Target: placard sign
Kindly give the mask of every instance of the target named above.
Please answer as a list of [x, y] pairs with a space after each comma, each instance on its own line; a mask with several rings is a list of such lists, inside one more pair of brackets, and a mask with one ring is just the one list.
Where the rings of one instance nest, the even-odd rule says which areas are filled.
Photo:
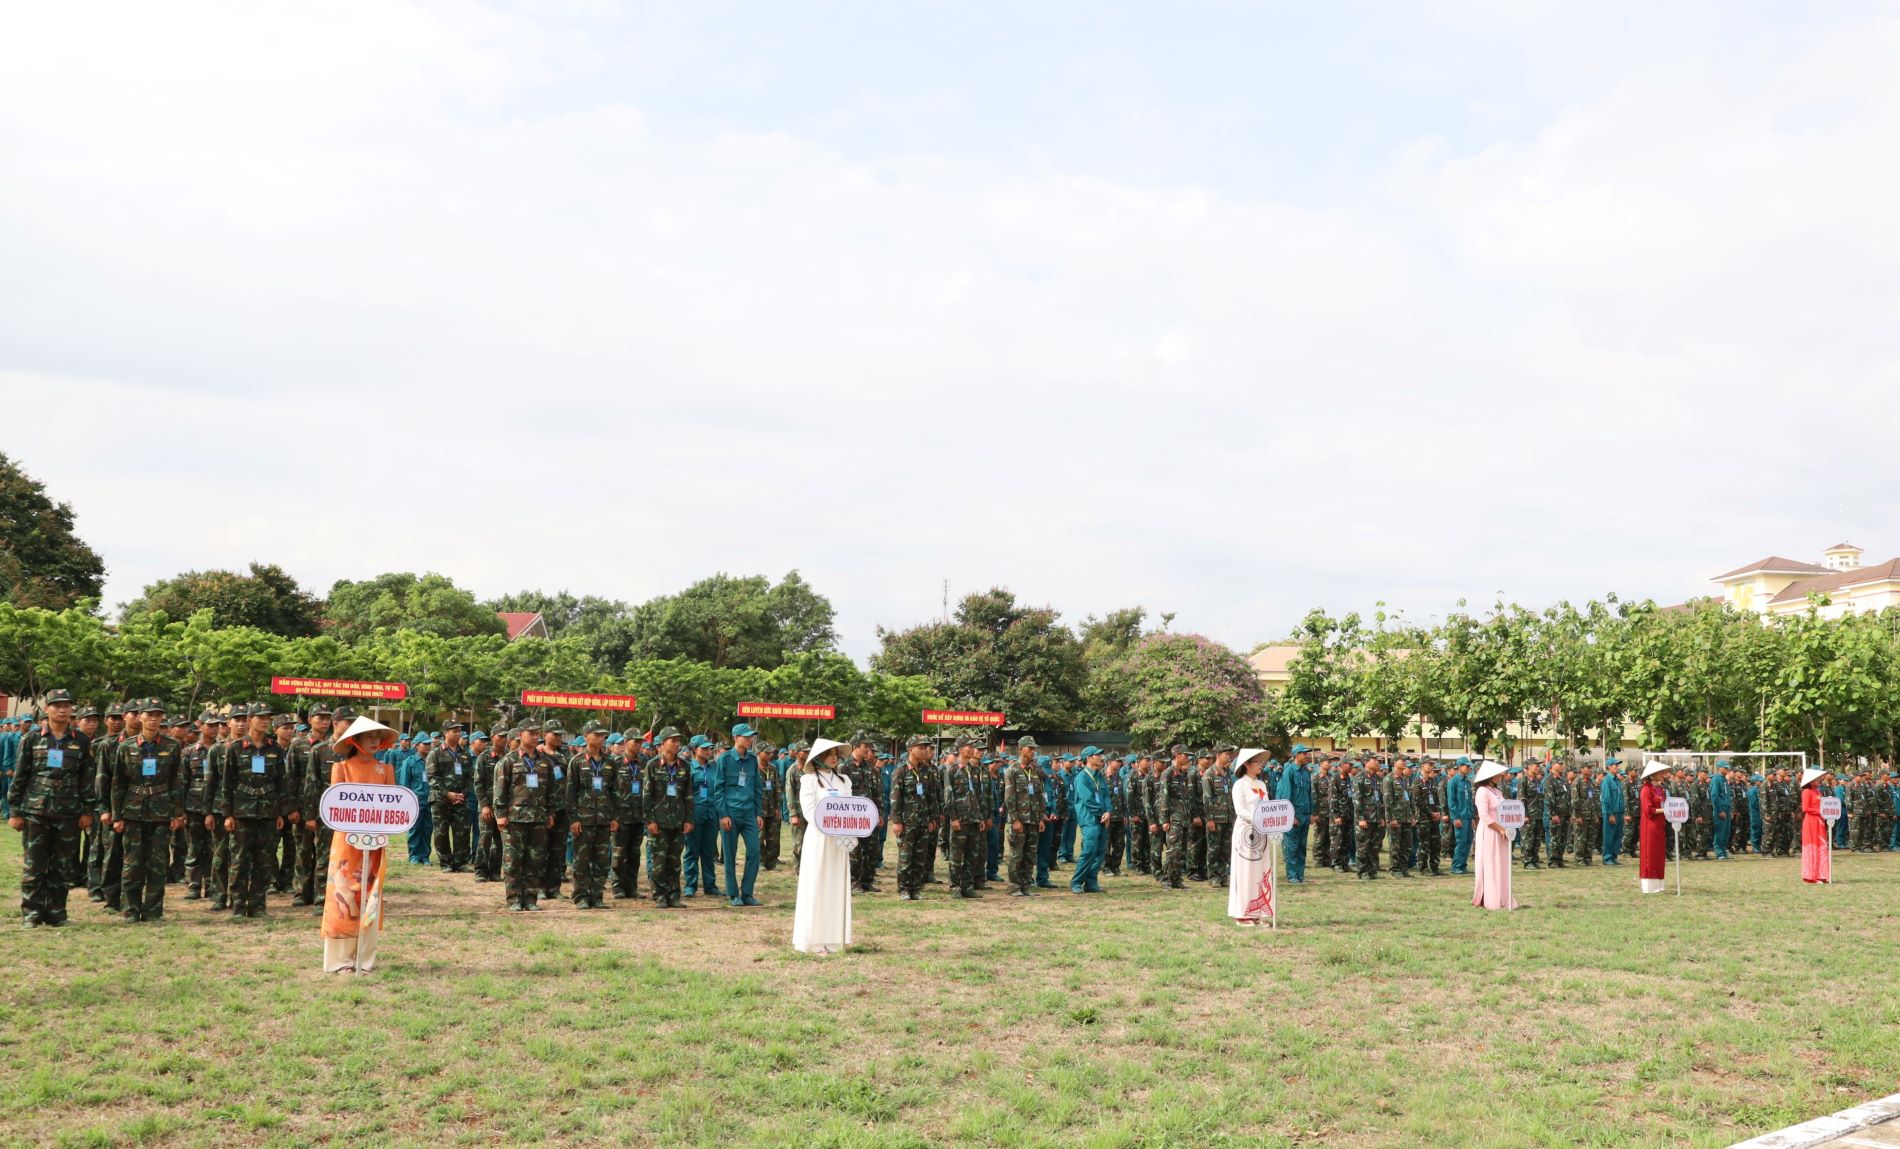
[[1527, 818], [1525, 806], [1521, 800], [1512, 800], [1508, 799], [1500, 802], [1498, 810], [1498, 824], [1504, 828], [1510, 837], [1515, 838], [1522, 827], [1526, 824]]
[[989, 712], [950, 710], [923, 710], [921, 720], [924, 725], [986, 725], [1000, 727], [1006, 723], [1006, 715], [1001, 712]]
[[635, 696], [625, 695], [523, 690], [520, 700], [524, 706], [600, 710], [632, 711], [637, 709], [638, 701]]
[[1253, 816], [1253, 824], [1256, 832], [1268, 835], [1282, 835], [1291, 831], [1297, 818], [1293, 803], [1287, 800], [1262, 800], [1255, 805]]
[[1821, 798], [1819, 805], [1819, 814], [1830, 826], [1840, 819], [1842, 815], [1842, 804], [1840, 798], [1830, 796]]
[[1673, 826], [1679, 826], [1687, 822], [1690, 816], [1688, 799], [1684, 797], [1666, 797], [1663, 806], [1663, 813], [1665, 820]]
[[738, 717], [769, 719], [798, 719], [835, 720], [837, 707], [827, 704], [807, 704], [743, 701], [737, 704]]
[[[356, 783], [334, 783], [324, 791], [319, 804], [321, 820], [330, 828], [353, 836], [352, 843], [367, 848], [380, 848], [384, 843], [372, 839], [407, 833], [419, 820], [419, 807], [415, 794], [405, 787], [393, 785]], [[370, 841], [355, 841], [357, 834]]]
[[872, 834], [879, 823], [879, 813], [876, 803], [868, 797], [844, 795], [824, 795], [819, 797], [815, 811], [815, 825], [822, 834], [832, 837], [863, 838]]
[[289, 694], [320, 697], [370, 699], [386, 701], [398, 701], [407, 698], [407, 685], [402, 683], [303, 677], [272, 676], [270, 689], [273, 694]]

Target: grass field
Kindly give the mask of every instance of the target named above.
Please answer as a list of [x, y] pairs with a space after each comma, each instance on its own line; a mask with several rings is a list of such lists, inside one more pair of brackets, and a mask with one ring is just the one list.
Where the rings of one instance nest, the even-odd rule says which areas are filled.
[[[1281, 932], [1233, 929], [1220, 891], [1165, 892], [1145, 878], [1109, 879], [1107, 896], [950, 901], [938, 886], [917, 904], [883, 893], [857, 899], [858, 948], [827, 960], [789, 949], [793, 875], [763, 875], [765, 909], [738, 911], [710, 898], [664, 914], [642, 903], [604, 913], [502, 914], [500, 887], [397, 865], [380, 971], [364, 977], [321, 974], [316, 919], [274, 897], [268, 922], [235, 922], [171, 895], [162, 925], [111, 922], [79, 893], [69, 928], [0, 931], [0, 1139], [9, 1144], [109, 1145], [522, 1144], [758, 1145], [1716, 1146], [1894, 1090], [1900, 1079], [1900, 856], [1839, 856], [1835, 888], [1803, 888], [1792, 860], [1690, 864], [1683, 897], [1637, 898], [1634, 866], [1519, 874], [1523, 913], [1473, 911], [1468, 878], [1356, 881], [1325, 873], [1285, 894]], [[0, 887], [18, 889], [19, 836], [0, 837]]]

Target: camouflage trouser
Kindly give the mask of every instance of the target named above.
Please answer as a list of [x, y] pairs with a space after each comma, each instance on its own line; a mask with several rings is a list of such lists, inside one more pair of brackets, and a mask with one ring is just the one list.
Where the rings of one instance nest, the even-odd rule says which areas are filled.
[[797, 873], [802, 861], [802, 848], [804, 837], [804, 827], [802, 821], [790, 823], [790, 829], [793, 839], [793, 870]]
[[1313, 823], [1312, 838], [1315, 864], [1322, 868], [1330, 868], [1333, 864], [1332, 828], [1330, 817], [1316, 816]]
[[[850, 862], [853, 886], [869, 890], [874, 884], [877, 870], [882, 858], [882, 839], [873, 836], [858, 840], [858, 849], [852, 850]], [[979, 869], [977, 879], [982, 877]]]
[[1576, 819], [1572, 845], [1573, 852], [1579, 865], [1587, 866], [1592, 864], [1592, 857], [1599, 851], [1601, 840], [1600, 818], [1585, 816]]
[[172, 832], [169, 850], [169, 865], [167, 871], [167, 882], [178, 882], [184, 880], [188, 858], [189, 844], [186, 830], [182, 827]]
[[1571, 828], [1569, 815], [1552, 815], [1550, 822], [1546, 844], [1548, 861], [1554, 867], [1561, 868], [1564, 864], [1564, 859]]
[[1151, 872], [1149, 844], [1149, 833], [1146, 821], [1140, 817], [1131, 817], [1128, 821], [1128, 832], [1130, 836], [1130, 854], [1132, 870], [1136, 873], [1147, 874]]
[[[96, 817], [95, 826], [97, 833], [96, 841], [99, 863], [99, 883], [94, 887], [89, 873], [83, 884], [102, 893], [105, 905], [111, 909], [119, 909], [122, 904], [123, 841], [121, 835], [113, 831]], [[76, 877], [67, 884], [75, 886], [82, 884]]]
[[271, 866], [271, 887], [280, 893], [289, 892], [294, 874], [296, 842], [295, 826], [286, 819], [285, 824], [275, 832], [275, 836], [270, 846]]
[[681, 857], [685, 838], [683, 827], [661, 827], [648, 834], [652, 853], [649, 858], [649, 876], [656, 901], [664, 901], [680, 896]]
[[[1210, 881], [1225, 884], [1229, 879], [1231, 872], [1232, 851], [1231, 847], [1233, 823], [1216, 821], [1208, 824], [1206, 847], [1208, 877]], [[1228, 848], [1220, 848], [1225, 843]]]
[[70, 856], [81, 836], [74, 818], [50, 819], [35, 815], [24, 815], [22, 871], [21, 885], [23, 921], [30, 922], [60, 923], [66, 921], [69, 886], [68, 868]]
[[1161, 878], [1171, 884], [1181, 881], [1186, 871], [1190, 827], [1185, 819], [1177, 819], [1165, 827], [1165, 850], [1163, 858]]
[[505, 837], [502, 873], [509, 905], [533, 906], [538, 902], [549, 848], [549, 829], [543, 820], [535, 819], [529, 825], [513, 820], [503, 831]]
[[474, 870], [479, 875], [494, 881], [500, 877], [502, 865], [504, 832], [491, 821], [484, 821], [474, 856]]
[[900, 892], [918, 892], [926, 881], [925, 864], [927, 851], [930, 845], [930, 829], [927, 823], [912, 823], [906, 825], [904, 831], [898, 838], [898, 853], [897, 886]]
[[320, 824], [314, 825], [307, 821], [298, 823], [297, 854], [292, 893], [298, 904], [322, 905], [327, 892], [327, 877], [332, 831]]
[[226, 830], [223, 817], [211, 815], [213, 825], [210, 833], [212, 838], [211, 869], [209, 877], [209, 892], [214, 901], [214, 909], [229, 903], [232, 872], [232, 853], [231, 834]]
[[1445, 814], [1438, 824], [1438, 858], [1444, 860], [1450, 859], [1454, 853], [1456, 834], [1450, 814]]
[[1395, 825], [1387, 827], [1386, 831], [1390, 839], [1390, 873], [1409, 873], [1412, 867], [1412, 854], [1417, 826], [1415, 822], [1400, 821]]
[[1208, 876], [1207, 841], [1205, 825], [1190, 824], [1188, 831], [1187, 860], [1188, 876], [1198, 880], [1205, 880]]
[[960, 828], [951, 830], [949, 861], [951, 886], [956, 889], [974, 890], [983, 877], [982, 866], [982, 852], [985, 833], [980, 822], [966, 821], [960, 823]]
[[204, 811], [186, 811], [185, 830], [188, 848], [186, 867], [186, 880], [188, 891], [203, 896], [209, 883], [212, 844], [211, 831], [204, 826]]
[[761, 860], [762, 868], [768, 871], [776, 869], [780, 858], [782, 824], [772, 812], [768, 811], [765, 816], [765, 823], [760, 832]]
[[565, 811], [557, 812], [555, 825], [548, 830], [540, 874], [542, 896], [552, 899], [559, 898], [567, 870], [568, 824]]
[[1037, 826], [1032, 822], [1024, 822], [1025, 829], [1020, 831], [1011, 828], [1008, 832], [1008, 865], [1007, 874], [1009, 884], [1016, 889], [1028, 890], [1034, 882], [1034, 861], [1039, 847]]
[[[1418, 827], [1417, 836], [1419, 847], [1419, 865], [1421, 869], [1434, 873], [1440, 872], [1441, 863], [1441, 822], [1421, 822]], [[1448, 818], [1442, 825], [1449, 826]]]
[[266, 897], [275, 873], [275, 851], [279, 834], [274, 818], [237, 818], [235, 830], [230, 834], [231, 866], [231, 907], [238, 913], [264, 913], [266, 906]]
[[82, 832], [76, 848], [79, 854], [79, 867], [76, 873], [69, 869], [64, 870], [68, 886], [86, 885], [90, 893], [99, 893], [103, 890], [107, 840], [113, 836], [102, 816], [95, 816], [94, 825]]
[[637, 892], [641, 850], [645, 841], [644, 827], [636, 823], [623, 823], [613, 836], [613, 856], [612, 860], [613, 890], [615, 897], [621, 899], [630, 899], [637, 896]]
[[122, 836], [124, 856], [122, 896], [126, 911], [149, 917], [162, 916], [172, 835], [168, 822], [127, 821]]
[[1112, 817], [1107, 832], [1107, 844], [1103, 871], [1111, 876], [1119, 876], [1127, 848], [1127, 826], [1125, 818]]
[[446, 801], [432, 803], [433, 835], [433, 847], [438, 867], [461, 871], [469, 864], [471, 830], [466, 808]]
[[574, 835], [573, 886], [573, 900], [576, 905], [585, 905], [601, 901], [612, 860], [613, 831], [605, 824], [583, 824], [579, 833]]
[[1545, 839], [1545, 823], [1543, 817], [1535, 814], [1530, 814], [1519, 838], [1519, 843], [1524, 864], [1539, 864], [1539, 854]]
[[1385, 827], [1382, 822], [1369, 821], [1367, 825], [1357, 828], [1355, 838], [1359, 874], [1365, 876], [1376, 876], [1379, 868], [1379, 854], [1384, 837]]

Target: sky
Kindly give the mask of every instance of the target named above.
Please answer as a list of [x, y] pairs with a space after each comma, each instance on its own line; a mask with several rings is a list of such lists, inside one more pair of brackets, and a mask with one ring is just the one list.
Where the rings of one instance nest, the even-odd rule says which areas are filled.
[[0, 447], [48, 485], [108, 564], [108, 607], [179, 571], [277, 562], [314, 590], [388, 570], [439, 570], [484, 597], [531, 587], [641, 601], [714, 573], [801, 573], [835, 603], [842, 649], [863, 658], [877, 633], [937, 618], [943, 599], [1001, 585], [1072, 620], [1135, 604], [1243, 650], [1287, 634], [1307, 611], [1397, 608], [1419, 621], [1502, 596], [1529, 606], [1615, 594], [1671, 602], [1712, 590], [1708, 577], [1772, 553], [1808, 559], [1845, 538], [1879, 561], [1899, 552], [1892, 438], [1900, 413], [1900, 6], [1851, 3], [1026, 4], [196, 3], [0, 3]]

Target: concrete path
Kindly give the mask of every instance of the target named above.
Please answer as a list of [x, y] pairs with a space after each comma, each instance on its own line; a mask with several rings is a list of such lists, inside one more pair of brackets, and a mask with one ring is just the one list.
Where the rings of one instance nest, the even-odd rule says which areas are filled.
[[1900, 1093], [1735, 1144], [1729, 1149], [1900, 1149]]

